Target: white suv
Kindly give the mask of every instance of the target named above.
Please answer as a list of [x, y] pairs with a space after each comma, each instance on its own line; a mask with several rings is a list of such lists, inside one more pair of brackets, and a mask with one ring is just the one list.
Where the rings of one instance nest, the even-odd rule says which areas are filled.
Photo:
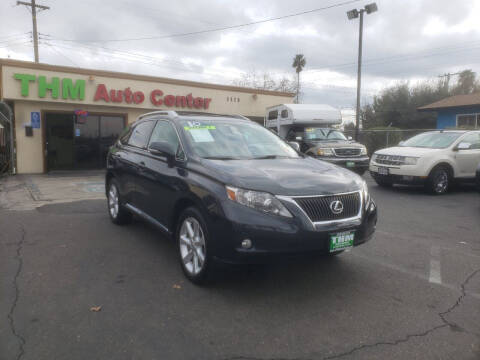
[[372, 176], [379, 186], [390, 186], [395, 183], [410, 184], [424, 184], [429, 191], [435, 194], [445, 194], [454, 180], [475, 180], [475, 170], [480, 161], [480, 131], [463, 131], [457, 130], [445, 131], [441, 130], [419, 134], [401, 143], [397, 146], [376, 151], [371, 158], [369, 169]]

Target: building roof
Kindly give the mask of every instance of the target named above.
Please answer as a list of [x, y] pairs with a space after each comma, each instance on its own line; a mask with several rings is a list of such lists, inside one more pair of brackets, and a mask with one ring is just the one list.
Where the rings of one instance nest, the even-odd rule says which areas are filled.
[[476, 105], [480, 105], [480, 92], [478, 93], [469, 94], [463, 95], [457, 95], [445, 98], [439, 101], [417, 108], [417, 110], [422, 111], [434, 111], [446, 108], [459, 107]]
[[0, 66], [8, 66], [42, 70], [63, 72], [86, 75], [95, 75], [104, 77], [108, 77], [120, 79], [125, 79], [164, 83], [168, 84], [179, 85], [202, 88], [216, 89], [220, 90], [241, 92], [253, 94], [258, 94], [288, 97], [295, 97], [294, 93], [267, 90], [225, 85], [215, 84], [169, 78], [135, 74], [119, 72], [100, 70], [54, 65], [41, 63], [36, 63], [28, 61], [5, 59], [0, 58]]

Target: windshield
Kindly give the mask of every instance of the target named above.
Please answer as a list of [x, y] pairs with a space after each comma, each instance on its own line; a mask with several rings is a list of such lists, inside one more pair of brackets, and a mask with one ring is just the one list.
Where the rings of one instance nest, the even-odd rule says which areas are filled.
[[334, 129], [318, 128], [306, 128], [305, 131], [305, 138], [308, 140], [347, 140], [347, 139], [344, 134], [340, 131]]
[[268, 130], [258, 124], [242, 121], [203, 121], [183, 120], [181, 123], [186, 139], [195, 154], [203, 158], [228, 160], [239, 159], [285, 158], [299, 158], [298, 153], [286, 143]]
[[400, 146], [407, 147], [435, 148], [445, 148], [451, 145], [462, 133], [458, 132], [429, 132], [417, 135], [403, 142]]

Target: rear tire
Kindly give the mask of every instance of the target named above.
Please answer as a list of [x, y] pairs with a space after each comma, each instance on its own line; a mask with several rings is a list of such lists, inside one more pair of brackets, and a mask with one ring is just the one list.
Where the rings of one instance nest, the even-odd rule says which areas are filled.
[[448, 192], [452, 184], [452, 178], [450, 170], [444, 166], [440, 166], [433, 169], [430, 173], [427, 180], [425, 185], [428, 192], [435, 195], [442, 195]]
[[107, 202], [108, 210], [110, 217], [111, 221], [115, 224], [120, 225], [124, 225], [130, 223], [132, 219], [132, 214], [122, 206], [122, 201], [119, 189], [116, 179], [111, 179], [108, 186], [107, 198]]
[[207, 224], [200, 211], [194, 207], [189, 207], [181, 213], [176, 231], [176, 238], [180, 264], [185, 275], [190, 281], [198, 285], [206, 284], [210, 277], [212, 271], [213, 263], [209, 249], [209, 245], [210, 237]]

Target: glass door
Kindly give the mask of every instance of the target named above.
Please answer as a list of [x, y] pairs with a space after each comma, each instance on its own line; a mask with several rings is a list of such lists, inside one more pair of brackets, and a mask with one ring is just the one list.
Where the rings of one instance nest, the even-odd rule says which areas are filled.
[[88, 116], [75, 116], [74, 133], [74, 160], [76, 169], [96, 169], [101, 167], [100, 160], [100, 146], [99, 142], [100, 128], [100, 116], [93, 115], [95, 116], [88, 115]]

